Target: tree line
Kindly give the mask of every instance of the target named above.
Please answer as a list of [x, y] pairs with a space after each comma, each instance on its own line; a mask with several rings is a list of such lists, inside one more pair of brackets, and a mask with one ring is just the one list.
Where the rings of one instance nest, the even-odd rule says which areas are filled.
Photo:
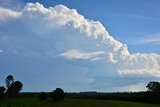
[[58, 102], [60, 100], [64, 100], [64, 95], [65, 97], [64, 91], [60, 88], [55, 88], [57, 89], [53, 90], [54, 91], [49, 93], [41, 92], [39, 95], [39, 100], [44, 101], [50, 98], [51, 99], [55, 102]]
[[12, 75], [8, 75], [5, 80], [5, 82], [6, 86], [0, 86], [0, 98], [6, 97], [11, 98], [16, 98], [18, 95], [19, 93], [19, 96], [24, 97], [28, 96], [31, 97], [35, 96], [39, 98], [40, 101], [44, 101], [48, 99], [51, 99], [56, 102], [64, 99], [64, 97], [68, 98], [87, 99], [91, 99], [108, 100], [119, 100], [130, 101], [134, 101], [147, 102], [160, 103], [160, 83], [158, 82], [152, 81], [148, 83], [146, 87], [148, 90], [145, 92], [125, 92], [107, 93], [89, 92], [71, 93], [64, 93], [63, 89], [59, 88], [57, 88], [51, 92], [32, 93], [28, 93], [20, 92], [22, 90], [23, 84], [19, 81], [14, 81], [14, 77]]
[[150, 103], [160, 103], [160, 83], [158, 82], [152, 81], [148, 83], [146, 87], [147, 89], [147, 91], [141, 92], [115, 92], [111, 93], [103, 92], [88, 92], [72, 93], [67, 93], [66, 92], [65, 97], [69, 98], [78, 99], [90, 99], [107, 100], [112, 100], [129, 101], [141, 102]]

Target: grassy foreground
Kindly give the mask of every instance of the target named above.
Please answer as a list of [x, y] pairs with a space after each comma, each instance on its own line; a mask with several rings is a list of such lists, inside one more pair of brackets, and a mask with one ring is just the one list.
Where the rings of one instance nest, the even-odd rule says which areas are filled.
[[139, 103], [133, 102], [120, 101], [104, 100], [97, 100], [81, 99], [65, 99], [64, 101], [60, 101], [56, 103], [50, 100], [49, 100], [42, 102], [37, 99], [33, 98], [23, 98], [19, 99], [21, 98], [17, 99], [11, 99], [13, 100], [7, 99], [0, 99], [0, 107], [7, 107], [10, 103], [11, 107], [160, 107], [160, 105], [156, 104]]

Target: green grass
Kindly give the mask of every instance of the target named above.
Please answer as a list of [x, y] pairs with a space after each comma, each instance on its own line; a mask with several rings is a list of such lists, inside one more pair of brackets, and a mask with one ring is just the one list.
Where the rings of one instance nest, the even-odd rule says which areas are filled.
[[0, 99], [0, 107], [7, 107], [8, 103], [9, 105], [10, 103], [11, 107], [160, 107], [160, 105], [156, 104], [139, 103], [135, 102], [118, 101], [106, 100], [97, 100], [81, 99], [65, 99], [64, 101], [60, 101], [56, 103], [51, 100], [44, 101], [42, 102], [35, 98], [19, 98], [17, 99]]
[[35, 107], [41, 103], [40, 100], [39, 102], [37, 98], [18, 98], [16, 99], [0, 99], [0, 107], [2, 106], [7, 107], [7, 105], [13, 105], [10, 107], [14, 106], [12, 107], [17, 107], [22, 106], [20, 107], [27, 105], [27, 107], [31, 107], [34, 106], [32, 107], [36, 106]]

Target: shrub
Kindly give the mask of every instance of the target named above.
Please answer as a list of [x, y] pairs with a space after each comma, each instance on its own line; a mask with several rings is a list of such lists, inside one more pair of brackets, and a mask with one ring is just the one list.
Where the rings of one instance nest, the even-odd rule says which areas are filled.
[[39, 100], [43, 101], [47, 100], [47, 96], [45, 92], [41, 92], [39, 96]]
[[60, 100], [64, 100], [64, 91], [60, 88], [56, 88], [56, 90], [53, 90], [53, 91], [50, 96], [52, 100], [56, 102]]

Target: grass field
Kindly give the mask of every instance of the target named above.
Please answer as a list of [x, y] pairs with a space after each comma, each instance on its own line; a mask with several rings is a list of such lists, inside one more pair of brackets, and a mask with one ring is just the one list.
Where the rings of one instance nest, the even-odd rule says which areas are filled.
[[50, 100], [44, 101], [42, 102], [37, 99], [33, 98], [25, 98], [21, 99], [11, 99], [13, 100], [7, 99], [0, 99], [0, 107], [8, 107], [6, 106], [11, 105], [11, 107], [160, 107], [160, 105], [156, 104], [139, 103], [133, 102], [120, 101], [104, 100], [96, 100], [80, 99], [65, 99], [64, 101], [60, 101], [56, 103]]

